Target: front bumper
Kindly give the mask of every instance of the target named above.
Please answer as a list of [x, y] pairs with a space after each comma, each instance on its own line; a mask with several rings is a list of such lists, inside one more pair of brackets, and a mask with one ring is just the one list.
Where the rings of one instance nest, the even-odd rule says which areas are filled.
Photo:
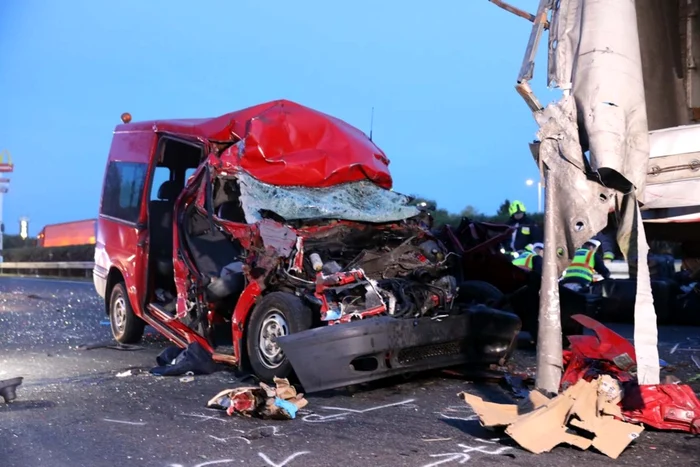
[[305, 391], [309, 393], [372, 381], [394, 375], [466, 364], [490, 365], [504, 363], [515, 348], [517, 335], [521, 327], [520, 319], [513, 314], [480, 306], [461, 315], [435, 320], [430, 318], [408, 319], [381, 317], [313, 329], [279, 338], [278, 343], [290, 362]]

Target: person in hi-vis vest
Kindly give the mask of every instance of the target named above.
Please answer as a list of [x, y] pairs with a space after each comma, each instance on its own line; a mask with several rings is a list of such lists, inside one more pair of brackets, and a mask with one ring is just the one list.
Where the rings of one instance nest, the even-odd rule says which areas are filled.
[[542, 274], [543, 258], [543, 243], [538, 242], [527, 246], [512, 262], [512, 264], [528, 271], [532, 271], [538, 274]]
[[562, 284], [566, 287], [576, 291], [589, 287], [593, 281], [596, 272], [601, 275], [604, 279], [609, 279], [611, 274], [604, 262], [600, 248], [601, 242], [595, 239], [591, 239], [584, 244], [581, 248], [577, 250], [570, 265], [565, 271], [561, 280]]
[[525, 249], [526, 245], [544, 241], [541, 230], [530, 218], [527, 214], [525, 206], [521, 201], [516, 200], [510, 203], [509, 210], [510, 217], [507, 224], [516, 228], [507, 245], [503, 245], [505, 250], [511, 252], [517, 252]]

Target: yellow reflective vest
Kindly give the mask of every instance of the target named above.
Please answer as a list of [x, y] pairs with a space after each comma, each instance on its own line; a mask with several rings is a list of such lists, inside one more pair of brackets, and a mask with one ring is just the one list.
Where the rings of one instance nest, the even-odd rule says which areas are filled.
[[595, 252], [584, 248], [582, 248], [577, 250], [570, 266], [566, 269], [563, 279], [572, 278], [579, 278], [591, 283], [593, 280], [595, 272], [595, 257], [594, 259]]
[[517, 258], [512, 261], [512, 264], [527, 270], [532, 270], [533, 259], [535, 254], [529, 251], [525, 251], [520, 254]]

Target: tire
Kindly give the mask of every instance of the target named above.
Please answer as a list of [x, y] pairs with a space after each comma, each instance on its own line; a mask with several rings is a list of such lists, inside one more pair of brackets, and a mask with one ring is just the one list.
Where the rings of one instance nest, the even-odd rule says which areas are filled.
[[505, 298], [504, 294], [495, 286], [487, 282], [475, 280], [470, 280], [462, 282], [459, 286], [458, 302], [463, 303], [469, 303], [474, 301], [485, 305], [491, 307], [497, 308]]
[[[272, 292], [262, 298], [252, 311], [246, 331], [246, 348], [251, 368], [260, 379], [271, 384], [274, 377], [283, 378], [290, 378], [293, 373], [292, 366], [274, 340], [274, 336], [281, 336], [300, 332], [312, 328], [312, 312], [298, 296], [285, 292]], [[267, 339], [267, 345], [260, 345]], [[263, 330], [267, 331], [264, 338]]]
[[113, 335], [116, 341], [123, 344], [135, 344], [139, 342], [143, 335], [145, 327], [145, 322], [135, 315], [131, 306], [124, 283], [120, 282], [115, 285], [110, 295], [109, 313], [110, 325]]

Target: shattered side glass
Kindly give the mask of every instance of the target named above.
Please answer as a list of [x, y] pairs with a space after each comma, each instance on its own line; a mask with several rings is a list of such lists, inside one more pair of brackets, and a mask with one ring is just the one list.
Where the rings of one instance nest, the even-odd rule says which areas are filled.
[[262, 220], [261, 211], [271, 211], [287, 220], [314, 219], [340, 219], [352, 221], [379, 223], [400, 221], [418, 215], [420, 211], [414, 206], [409, 205], [409, 198], [404, 195], [382, 188], [369, 181], [360, 181], [323, 188], [314, 188], [294, 186], [281, 186], [266, 184], [245, 173], [239, 173], [237, 177], [241, 194], [240, 200], [248, 224]]

